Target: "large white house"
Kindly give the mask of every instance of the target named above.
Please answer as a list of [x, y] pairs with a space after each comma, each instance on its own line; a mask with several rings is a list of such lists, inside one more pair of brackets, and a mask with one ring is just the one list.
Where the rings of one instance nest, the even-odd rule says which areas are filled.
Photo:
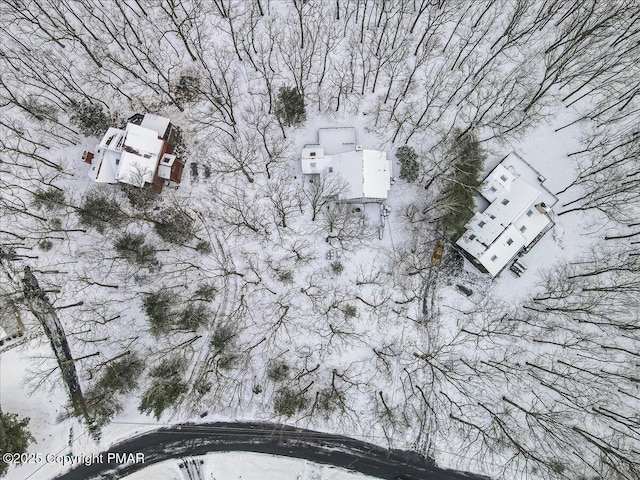
[[129, 121], [124, 129], [109, 128], [96, 148], [94, 153], [86, 153], [85, 160], [92, 165], [88, 174], [90, 178], [99, 183], [125, 183], [141, 187], [152, 184], [157, 191], [161, 190], [163, 185], [173, 182], [179, 183], [183, 165], [172, 153], [174, 146], [169, 140], [171, 135], [172, 127], [169, 119], [151, 114], [145, 114], [139, 121], [139, 125]]
[[344, 200], [363, 202], [381, 202], [387, 198], [391, 183], [391, 163], [387, 158], [386, 152], [362, 148], [356, 141], [356, 132], [354, 127], [339, 127], [337, 128], [320, 128], [318, 135], [318, 143], [305, 145], [302, 151], [301, 158], [302, 173], [307, 175], [328, 174], [334, 174], [340, 176], [348, 186], [348, 192], [344, 195]]
[[554, 224], [549, 215], [550, 209], [556, 201], [555, 197], [542, 186], [543, 177], [514, 152], [506, 157], [490, 172], [481, 185], [480, 190], [479, 209], [465, 226], [466, 232], [457, 240], [456, 244], [468, 258], [481, 270], [495, 278], [519, 253], [530, 249]]

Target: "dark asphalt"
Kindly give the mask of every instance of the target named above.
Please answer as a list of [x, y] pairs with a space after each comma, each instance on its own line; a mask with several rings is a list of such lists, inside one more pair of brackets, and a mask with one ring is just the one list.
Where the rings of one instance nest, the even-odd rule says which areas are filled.
[[[186, 424], [157, 430], [134, 437], [113, 446], [104, 453], [105, 462], [88, 466], [81, 465], [56, 479], [64, 480], [117, 479], [161, 461], [221, 451], [245, 451], [293, 457], [343, 468], [383, 479], [394, 480], [398, 478], [405, 480], [489, 480], [484, 476], [439, 468], [430, 460], [413, 452], [387, 449], [348, 437], [269, 423], [233, 422], [216, 422], [218, 423]], [[145, 453], [145, 463], [134, 463], [122, 465], [106, 462], [108, 452]]]

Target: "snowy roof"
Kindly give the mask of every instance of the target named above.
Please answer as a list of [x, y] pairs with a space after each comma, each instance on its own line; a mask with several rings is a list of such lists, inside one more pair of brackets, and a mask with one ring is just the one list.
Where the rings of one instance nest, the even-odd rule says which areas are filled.
[[129, 123], [126, 128], [126, 136], [123, 149], [144, 157], [149, 158], [149, 156], [156, 156], [156, 162], [164, 144], [163, 140], [158, 138], [155, 131], [136, 125]]
[[332, 155], [349, 152], [356, 149], [356, 131], [354, 127], [332, 127], [330, 128], [320, 128], [318, 132], [318, 142], [324, 149], [326, 155]]
[[[142, 187], [146, 183], [152, 183], [165, 142], [159, 136], [157, 129], [167, 128], [170, 119], [147, 114], [140, 126], [129, 122], [124, 129], [109, 128], [97, 148], [88, 176], [95, 181], [102, 183], [112, 183], [123, 182]], [[147, 127], [143, 126], [147, 119]]]
[[363, 189], [364, 197], [375, 198], [387, 198], [387, 194], [391, 186], [391, 167], [390, 162], [387, 158], [386, 152], [371, 150], [362, 150], [363, 162]]
[[535, 206], [544, 203], [542, 191], [521, 178], [520, 171], [526, 168], [526, 165], [520, 165], [517, 171], [512, 164], [503, 161], [489, 174], [480, 187], [481, 194], [490, 203], [485, 210], [477, 212], [465, 226], [467, 231], [456, 243], [478, 261], [492, 276], [496, 276], [518, 252], [530, 245], [552, 222], [547, 213], [548, 208], [540, 210]]
[[168, 127], [170, 123], [170, 119], [152, 114], [147, 113], [140, 124], [140, 128], [141, 127], [151, 130], [157, 133], [157, 136], [162, 137], [164, 136]]
[[165, 154], [162, 158], [159, 164], [158, 169], [158, 177], [165, 179], [170, 179], [171, 175], [171, 169], [176, 159], [175, 155]]
[[89, 174], [90, 178], [99, 183], [117, 183], [116, 177], [121, 153], [120, 151], [106, 150], [99, 147], [96, 151]]
[[[320, 144], [304, 145], [301, 156], [302, 173], [307, 174], [332, 173], [338, 175], [345, 180], [350, 189], [345, 198], [352, 199], [367, 198], [386, 199], [391, 186], [391, 165], [385, 152], [366, 149], [356, 149], [355, 140], [355, 129], [351, 128], [319, 129]], [[329, 154], [328, 152], [341, 152]]]
[[127, 152], [123, 152], [120, 159], [119, 168], [115, 178], [120, 182], [125, 183], [141, 187], [146, 183], [152, 183], [156, 168], [158, 164], [158, 156], [146, 158], [142, 156]]
[[5, 298], [5, 299], [0, 298], [0, 339], [16, 334], [23, 329], [19, 321], [19, 313], [14, 303]]
[[107, 131], [99, 144], [99, 148], [113, 150], [121, 150], [123, 140], [126, 134], [125, 130], [110, 127]]

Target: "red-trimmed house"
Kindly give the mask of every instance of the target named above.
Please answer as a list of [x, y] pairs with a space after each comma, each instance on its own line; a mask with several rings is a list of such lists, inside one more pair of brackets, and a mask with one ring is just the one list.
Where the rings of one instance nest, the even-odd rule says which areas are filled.
[[[158, 194], [164, 186], [177, 186], [180, 182], [184, 164], [173, 153], [178, 134], [168, 118], [146, 113], [144, 116], [134, 116], [124, 129], [109, 128], [94, 152], [85, 152], [84, 158], [87, 163], [91, 163], [89, 177], [99, 183], [125, 183], [142, 188], [152, 186]], [[139, 122], [133, 123], [134, 117], [138, 117]]]

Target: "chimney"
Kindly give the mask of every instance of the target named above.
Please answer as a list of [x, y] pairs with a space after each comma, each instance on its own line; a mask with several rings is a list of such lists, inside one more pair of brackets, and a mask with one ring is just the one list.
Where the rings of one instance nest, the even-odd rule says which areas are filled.
[[548, 213], [548, 209], [545, 203], [543, 202], [536, 204], [535, 207], [541, 214], [546, 214]]
[[92, 160], [94, 156], [94, 152], [84, 151], [82, 158], [83, 161], [88, 164], [92, 164]]

